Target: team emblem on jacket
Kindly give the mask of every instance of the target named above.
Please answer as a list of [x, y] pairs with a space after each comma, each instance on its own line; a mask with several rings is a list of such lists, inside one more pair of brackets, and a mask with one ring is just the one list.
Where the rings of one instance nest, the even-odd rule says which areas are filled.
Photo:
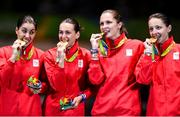
[[173, 55], [173, 60], [179, 60], [179, 52], [174, 52]]
[[79, 60], [78, 61], [78, 67], [81, 68], [83, 67], [83, 60], [81, 59]]
[[132, 49], [126, 49], [126, 56], [132, 56], [133, 54]]
[[37, 59], [33, 59], [33, 67], [39, 67], [39, 60]]

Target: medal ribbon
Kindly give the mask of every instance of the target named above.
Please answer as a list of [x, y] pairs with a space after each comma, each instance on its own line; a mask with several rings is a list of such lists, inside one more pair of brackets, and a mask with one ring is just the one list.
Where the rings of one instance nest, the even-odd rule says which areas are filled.
[[152, 52], [151, 57], [153, 62], [155, 59], [155, 55], [158, 55], [158, 50], [155, 45], [156, 44], [152, 44]]
[[[167, 55], [173, 47], [175, 44], [174, 40], [163, 52], [160, 56], [163, 57]], [[154, 44], [152, 46], [152, 53], [151, 57], [154, 62], [155, 59], [155, 55], [158, 55], [158, 50]]]
[[174, 40], [168, 47], [168, 49], [167, 47], [165, 51], [163, 51], [163, 54], [162, 52], [161, 57], [163, 57], [167, 55], [173, 47], [175, 44]]
[[24, 61], [25, 60], [30, 60], [34, 52], [34, 47], [32, 47], [28, 54], [28, 57], [24, 58], [26, 57], [22, 57], [20, 55], [21, 53], [19, 51], [17, 58], [16, 59], [17, 61], [20, 60], [21, 57]]
[[[107, 56], [107, 51], [109, 47], [107, 45], [101, 38], [98, 42], [99, 44], [100, 51], [102, 55]], [[111, 49], [115, 49], [118, 48], [124, 44], [127, 39], [125, 36], [118, 44], [118, 45], [113, 48], [109, 48]]]
[[66, 57], [66, 55], [64, 59], [66, 60], [64, 61], [71, 62], [75, 60], [75, 59], [78, 55], [79, 50], [77, 50], [68, 60]]

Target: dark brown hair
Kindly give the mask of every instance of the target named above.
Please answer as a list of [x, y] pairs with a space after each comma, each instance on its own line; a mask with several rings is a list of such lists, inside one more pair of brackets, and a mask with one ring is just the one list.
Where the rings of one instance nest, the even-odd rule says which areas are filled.
[[33, 18], [32, 16], [28, 15], [25, 16], [20, 18], [19, 18], [17, 22], [17, 26], [15, 27], [20, 28], [23, 23], [28, 23], [26, 22], [31, 23], [35, 26], [36, 31], [37, 29], [37, 24]]
[[113, 18], [117, 20], [117, 23], [122, 22], [122, 26], [120, 30], [120, 33], [123, 33], [123, 31], [126, 35], [127, 37], [128, 33], [128, 32], [122, 20], [122, 18], [120, 14], [117, 10], [109, 9], [104, 11], [103, 10], [102, 14], [105, 13], [110, 13], [115, 17]]
[[171, 26], [171, 21], [170, 20], [165, 14], [161, 13], [155, 13], [151, 15], [150, 15], [148, 19], [148, 21], [153, 18], [157, 18], [162, 20], [164, 24], [168, 27], [170, 24]]
[[73, 18], [66, 18], [66, 19], [61, 22], [61, 23], [66, 22], [64, 23], [69, 23], [74, 25], [74, 29], [77, 34], [78, 30], [80, 32], [81, 31], [81, 27], [77, 20]]

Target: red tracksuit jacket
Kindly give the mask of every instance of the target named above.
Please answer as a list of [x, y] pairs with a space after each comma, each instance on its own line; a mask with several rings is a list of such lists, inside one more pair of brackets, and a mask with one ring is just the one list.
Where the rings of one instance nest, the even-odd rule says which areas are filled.
[[[175, 44], [172, 37], [171, 36], [168, 40], [163, 43], [159, 49], [161, 54], [166, 51], [170, 50], [164, 57], [160, 57], [159, 55], [155, 56], [155, 62], [152, 62], [151, 56], [143, 55], [142, 56], [139, 61], [136, 68], [135, 73], [137, 77], [137, 82], [144, 84], [150, 85], [149, 97], [148, 101], [147, 110], [147, 115], [152, 116], [175, 116], [180, 115], [180, 45], [176, 44]], [[174, 44], [172, 47], [168, 49], [173, 42]]]
[[[133, 40], [127, 39], [126, 38], [125, 34], [124, 33], [114, 41], [112, 43], [112, 40], [106, 39], [106, 42], [108, 46], [108, 48], [115, 48], [113, 49], [108, 49], [108, 53], [107, 57], [103, 57], [100, 53], [99, 58], [99, 60], [93, 60], [91, 61], [89, 71], [88, 69], [89, 77], [91, 83], [100, 86], [99, 90], [92, 109], [92, 115], [98, 115], [96, 116], [102, 115], [106, 116], [107, 115], [115, 116], [120, 115], [140, 115], [141, 110], [140, 108], [140, 104], [139, 89], [136, 84], [135, 77], [133, 73], [137, 62], [140, 56], [143, 52], [144, 47], [142, 42], [137, 40]], [[125, 42], [121, 43], [125, 38]], [[119, 43], [120, 44], [122, 45], [118, 47]]]
[[[30, 76], [35, 76], [33, 77], [39, 78], [42, 67], [42, 61], [40, 58], [43, 53], [43, 51], [34, 47], [33, 47], [31, 43], [24, 51], [26, 51], [24, 55], [22, 55], [26, 58], [28, 57], [31, 50], [32, 48], [32, 55], [29, 60], [21, 59], [17, 61], [14, 63], [12, 63], [8, 60], [12, 54], [12, 48], [11, 46], [7, 46], [0, 48], [0, 115], [18, 116], [19, 115], [27, 116], [31, 115], [35, 116], [36, 115], [41, 115], [42, 111], [41, 110], [41, 105], [40, 96], [37, 94], [33, 94], [30, 90], [27, 85], [27, 80], [28, 80]], [[43, 87], [45, 86], [43, 83]]]
[[69, 116], [67, 115], [74, 116], [83, 116], [85, 111], [85, 106], [83, 102], [80, 103], [77, 108], [73, 109], [66, 110], [64, 111], [60, 110], [60, 106], [59, 101], [62, 97], [72, 98], [72, 99], [82, 93], [85, 93], [88, 98], [91, 93], [88, 87], [87, 69], [89, 68], [90, 55], [89, 51], [84, 48], [79, 47], [77, 41], [74, 46], [69, 50], [66, 51], [66, 58], [71, 58], [78, 50], [78, 54], [72, 62], [65, 61], [64, 66], [64, 68], [60, 68], [56, 62], [56, 54], [57, 48], [53, 48], [45, 52], [45, 60], [44, 58], [46, 72], [50, 86], [50, 90], [51, 89], [47, 95], [47, 97], [45, 103], [45, 115], [56, 116]]

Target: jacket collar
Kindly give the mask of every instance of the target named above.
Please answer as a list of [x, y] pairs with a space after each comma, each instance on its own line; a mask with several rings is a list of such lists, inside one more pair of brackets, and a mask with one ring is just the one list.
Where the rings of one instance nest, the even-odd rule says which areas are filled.
[[170, 38], [166, 40], [163, 44], [160, 44], [157, 46], [159, 51], [161, 52], [159, 53], [161, 53], [167, 49], [170, 45], [171, 44], [174, 42], [173, 36], [170, 37]]
[[21, 53], [23, 57], [28, 57], [28, 55], [31, 50], [33, 46], [33, 43], [30, 43], [24, 50], [23, 48]]
[[112, 40], [108, 38], [105, 40], [107, 45], [108, 45], [109, 48], [113, 48], [117, 47], [119, 43], [122, 39], [126, 38], [125, 33], [122, 33], [117, 39], [113, 40]]
[[67, 49], [65, 53], [66, 53], [66, 58], [68, 59], [72, 56], [73, 56], [76, 51], [77, 51], [79, 46], [77, 40], [74, 45], [69, 49]]

